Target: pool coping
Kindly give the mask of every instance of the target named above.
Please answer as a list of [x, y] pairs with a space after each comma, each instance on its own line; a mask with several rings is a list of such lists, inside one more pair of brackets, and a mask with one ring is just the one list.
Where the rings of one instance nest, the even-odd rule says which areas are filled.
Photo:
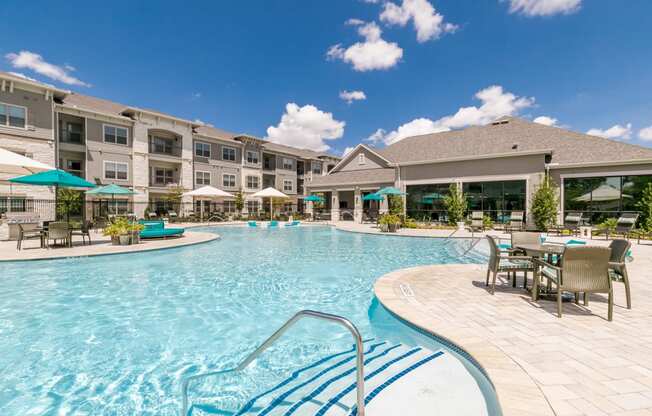
[[[432, 337], [466, 358], [484, 374], [494, 389], [498, 405], [501, 410], [503, 416], [517, 416], [530, 415], [555, 416], [556, 412], [541, 389], [529, 373], [523, 369], [519, 363], [498, 348], [487, 343], [481, 343], [482, 352], [477, 341], [469, 342], [455, 338], [453, 334], [447, 334], [446, 328], [436, 328], [437, 321], [426, 315], [404, 296], [398, 293], [397, 287], [404, 276], [432, 266], [418, 266], [393, 271], [384, 275], [377, 279], [374, 285], [374, 294], [383, 307], [401, 322], [418, 331]], [[494, 368], [490, 360], [495, 362], [497, 358], [513, 363], [509, 370], [519, 373], [516, 378], [522, 381], [522, 377], [529, 380], [528, 393], [528, 399], [523, 398], [523, 383], [511, 382], [497, 372], [508, 370]], [[547, 404], [545, 409], [535, 408], [538, 402]], [[524, 410], [524, 403], [532, 401], [532, 407]], [[531, 397], [532, 392], [538, 392], [538, 397]], [[470, 265], [455, 265], [459, 266], [472, 266]]]

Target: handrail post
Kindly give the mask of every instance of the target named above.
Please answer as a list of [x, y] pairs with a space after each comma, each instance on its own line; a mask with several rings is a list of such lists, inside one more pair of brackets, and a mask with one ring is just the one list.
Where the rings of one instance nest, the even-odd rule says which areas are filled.
[[245, 368], [287, 331], [292, 326], [298, 321], [305, 317], [310, 317], [322, 320], [333, 322], [341, 325], [348, 329], [355, 341], [356, 353], [356, 394], [357, 414], [360, 416], [365, 416], [364, 401], [364, 365], [363, 342], [359, 331], [352, 322], [345, 318], [337, 315], [311, 310], [303, 310], [298, 312], [269, 337], [255, 350], [251, 353], [234, 369], [205, 373], [187, 377], [182, 383], [182, 411], [181, 416], [188, 416], [188, 389], [191, 381], [213, 375], [234, 371], [240, 371]]

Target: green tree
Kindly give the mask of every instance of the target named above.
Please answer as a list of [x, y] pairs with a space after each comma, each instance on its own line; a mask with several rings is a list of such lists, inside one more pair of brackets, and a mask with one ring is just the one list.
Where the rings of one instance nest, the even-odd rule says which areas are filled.
[[80, 214], [83, 203], [82, 194], [80, 191], [67, 188], [59, 188], [57, 191], [57, 199], [56, 210], [58, 215], [66, 218], [66, 222], [70, 222], [70, 213]]
[[637, 207], [640, 211], [641, 215], [640, 226], [643, 230], [652, 232], [652, 183], [648, 183], [642, 193], [641, 200], [637, 203]]
[[454, 225], [459, 222], [464, 220], [468, 206], [468, 201], [462, 190], [455, 184], [451, 184], [449, 188], [449, 192], [447, 196], [445, 196], [443, 202], [448, 214], [449, 224]]
[[557, 187], [548, 175], [546, 175], [533, 196], [532, 201], [532, 213], [536, 227], [540, 230], [546, 231], [556, 223], [559, 204], [558, 197]]
[[182, 187], [177, 185], [173, 186], [168, 187], [168, 193], [164, 195], [163, 199], [170, 202], [175, 203], [180, 203], [182, 199], [183, 194], [186, 190]]
[[244, 196], [241, 190], [237, 190], [239, 191], [235, 193], [235, 203], [236, 211], [237, 211], [239, 215], [242, 211], [244, 207]]
[[388, 203], [389, 213], [394, 215], [398, 215], [402, 217], [404, 209], [403, 197], [399, 195], [388, 195]]

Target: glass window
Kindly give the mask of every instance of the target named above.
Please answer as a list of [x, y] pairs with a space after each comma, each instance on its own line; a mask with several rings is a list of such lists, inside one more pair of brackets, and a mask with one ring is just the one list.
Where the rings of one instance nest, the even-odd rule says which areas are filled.
[[236, 150], [233, 148], [227, 147], [223, 147], [222, 150], [222, 159], [228, 161], [235, 161], [236, 159]]
[[210, 158], [211, 154], [211, 148], [210, 144], [201, 142], [195, 142], [195, 155], [198, 157]]
[[67, 160], [66, 163], [66, 170], [68, 171], [72, 171], [69, 173], [77, 174], [77, 175], [81, 174], [82, 168], [82, 162], [79, 160]]
[[174, 169], [159, 168], [155, 168], [154, 170], [155, 175], [154, 179], [156, 184], [163, 185], [174, 183]]
[[[447, 195], [450, 184], [429, 184], [427, 185], [408, 185], [406, 191], [406, 212], [409, 217], [421, 221], [446, 221], [445, 217], [446, 211], [443, 202], [443, 198]], [[378, 211], [378, 202], [370, 201], [363, 201], [363, 209], [370, 211]]]
[[104, 125], [104, 142], [109, 143], [119, 144], [126, 145], [128, 140], [128, 133], [126, 128], [108, 125]]
[[9, 104], [0, 104], [0, 125], [23, 128], [25, 128], [26, 124], [27, 113], [25, 107], [11, 105]]
[[313, 162], [311, 163], [312, 167], [312, 170], [313, 174], [321, 174], [322, 172], [322, 165], [319, 163]]
[[6, 105], [4, 104], [0, 104], [0, 125], [7, 125], [8, 114], [8, 110]]
[[293, 160], [288, 158], [283, 158], [282, 163], [283, 161], [283, 169], [286, 170], [293, 170], [293, 165], [294, 167]]
[[247, 209], [249, 213], [259, 212], [259, 202], [254, 200], [249, 200], [251, 201], [247, 201]]
[[195, 174], [196, 185], [210, 185], [211, 181], [210, 180], [210, 172], [200, 171], [196, 171]]
[[81, 124], [77, 123], [67, 122], [65, 129], [62, 136], [62, 141], [66, 142], [75, 143], [82, 143], [82, 134], [83, 128]]
[[224, 174], [223, 177], [223, 186], [225, 187], [232, 188], [236, 186], [236, 176], [232, 174]]
[[246, 184], [247, 188], [252, 189], [258, 189], [259, 187], [259, 177], [257, 176], [247, 176], [246, 179]]
[[291, 180], [286, 180], [283, 180], [283, 187], [284, 191], [293, 191], [293, 181]]
[[463, 190], [467, 198], [469, 211], [482, 211], [493, 220], [498, 222], [503, 223], [508, 221], [512, 211], [525, 211], [526, 205], [526, 180], [509, 181], [475, 182], [463, 183]]
[[128, 174], [128, 165], [125, 163], [114, 162], [104, 161], [105, 171], [105, 178], [108, 179], [123, 180], [127, 180]]
[[224, 212], [230, 213], [234, 213], [236, 210], [236, 208], [235, 201], [224, 201], [223, 208], [224, 206]]
[[247, 151], [246, 154], [246, 159], [248, 163], [253, 164], [258, 164], [259, 162], [259, 153], [255, 151]]

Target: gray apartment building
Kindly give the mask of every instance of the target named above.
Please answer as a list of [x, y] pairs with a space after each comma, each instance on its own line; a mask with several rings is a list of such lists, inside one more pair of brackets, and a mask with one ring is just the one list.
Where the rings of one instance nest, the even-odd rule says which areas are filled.
[[[596, 224], [608, 217], [637, 210], [636, 205], [645, 186], [652, 181], [652, 149], [535, 123], [515, 117], [503, 117], [488, 125], [406, 138], [383, 149], [375, 149], [361, 144], [343, 158], [327, 176], [317, 178], [308, 185], [309, 191], [323, 194], [333, 219], [359, 219], [372, 202], [361, 200], [365, 195], [386, 186], [394, 186], [406, 193], [405, 202], [407, 215], [414, 218], [430, 220], [445, 220], [446, 213], [441, 195], [446, 195], [452, 182], [461, 186], [468, 199], [470, 210], [482, 211], [497, 221], [505, 221], [513, 210], [526, 212], [531, 223], [530, 207], [533, 195], [547, 171], [559, 188], [559, 222], [567, 212], [581, 212], [585, 221]], [[381, 212], [388, 209], [384, 201], [379, 208]]]
[[[99, 185], [114, 183], [134, 190], [136, 194], [105, 206], [108, 210], [133, 213], [142, 217], [145, 210], [165, 211], [170, 203], [166, 197], [175, 188], [191, 189], [209, 185], [231, 192], [242, 191], [245, 198], [245, 213], [261, 209], [260, 201], [250, 195], [269, 185], [289, 194], [288, 209], [297, 209], [306, 193], [306, 184], [316, 176], [324, 175], [338, 163], [340, 158], [329, 154], [279, 145], [245, 134], [236, 134], [160, 112], [131, 106], [55, 88], [51, 86], [5, 73], [0, 73], [0, 146], [67, 171]], [[46, 187], [10, 185], [6, 176], [0, 176], [0, 212], [25, 210], [37, 200], [54, 200], [53, 190]], [[97, 214], [98, 204], [86, 204], [87, 216]], [[234, 201], [226, 200], [221, 208], [235, 212]], [[184, 197], [184, 207], [192, 207], [192, 198]]]

